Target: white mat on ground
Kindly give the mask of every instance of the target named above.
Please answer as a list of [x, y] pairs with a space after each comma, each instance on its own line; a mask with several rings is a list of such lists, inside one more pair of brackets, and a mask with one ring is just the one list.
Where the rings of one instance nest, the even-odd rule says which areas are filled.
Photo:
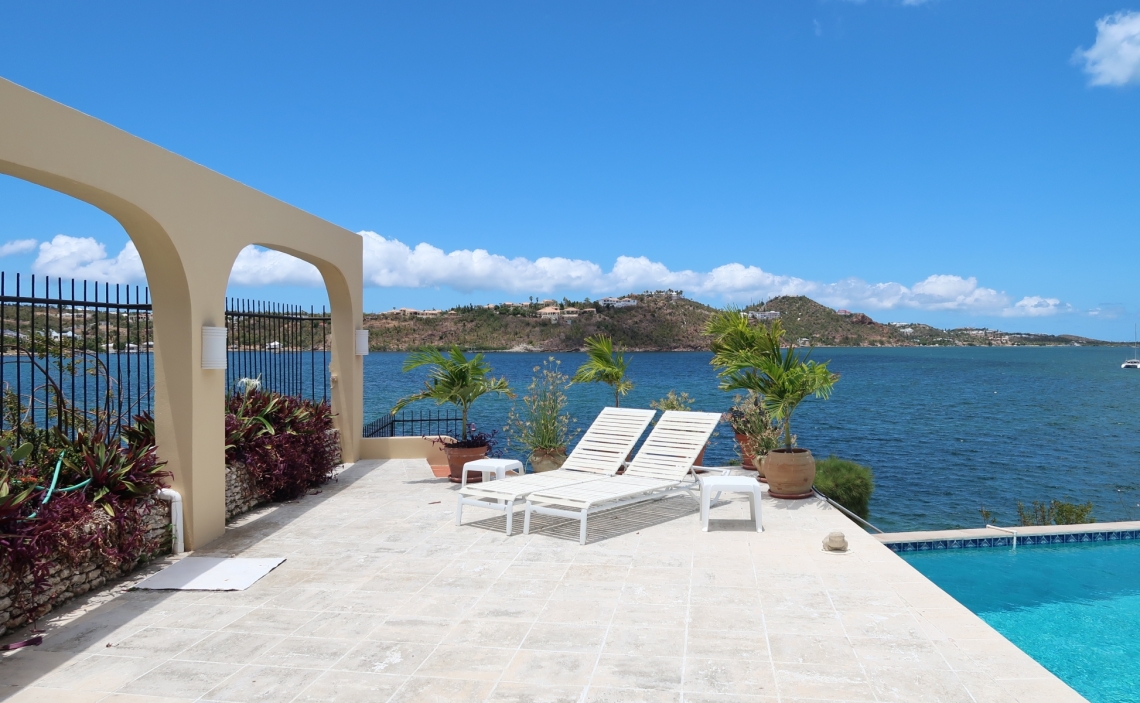
[[154, 590], [205, 590], [218, 591], [245, 590], [286, 560], [282, 558], [233, 558], [187, 557], [140, 582], [135, 588]]

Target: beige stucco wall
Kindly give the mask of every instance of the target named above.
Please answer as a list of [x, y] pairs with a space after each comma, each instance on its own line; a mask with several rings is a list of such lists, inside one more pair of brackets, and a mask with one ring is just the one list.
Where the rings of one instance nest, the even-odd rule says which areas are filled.
[[[389, 438], [363, 438], [360, 442], [359, 459], [390, 459], [425, 458], [431, 466], [445, 466], [449, 463], [440, 443], [434, 441], [434, 437], [393, 437]], [[443, 437], [448, 441], [455, 441], [449, 437]]]
[[362, 359], [354, 353], [354, 330], [362, 326], [362, 239], [357, 235], [86, 115], [0, 78], [0, 172], [71, 195], [107, 212], [120, 222], [140, 252], [154, 304], [156, 391], [155, 415], [159, 452], [174, 473], [174, 488], [184, 495], [187, 547], [200, 547], [224, 532], [224, 370], [201, 370], [201, 327], [224, 325], [225, 290], [232, 265], [241, 249], [253, 243], [282, 251], [314, 264], [325, 280], [332, 311], [332, 401], [346, 462], [357, 459], [362, 425]]

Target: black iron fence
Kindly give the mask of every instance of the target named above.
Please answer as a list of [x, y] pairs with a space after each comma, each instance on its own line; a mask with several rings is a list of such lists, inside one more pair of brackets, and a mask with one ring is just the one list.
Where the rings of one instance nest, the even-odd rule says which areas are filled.
[[0, 377], [2, 381], [3, 411], [0, 415], [0, 431], [15, 431], [18, 437], [54, 426], [71, 435], [80, 430], [116, 434], [118, 426], [138, 413], [153, 408], [153, 346], [151, 308], [147, 289], [136, 286], [101, 284], [71, 280], [0, 275]]
[[364, 429], [364, 437], [431, 436], [447, 435], [454, 438], [461, 437], [463, 425], [461, 412], [453, 409], [431, 411], [405, 410], [394, 415], [389, 413], [367, 424]]
[[228, 298], [226, 317], [228, 344], [227, 387], [231, 389], [243, 379], [258, 379], [262, 388], [284, 394], [318, 400], [327, 400], [329, 392], [329, 352], [328, 339], [331, 332], [331, 318], [323, 307], [318, 313], [313, 307], [306, 311], [301, 306]]
[[[100, 432], [114, 438], [120, 426], [141, 412], [153, 412], [154, 392], [152, 307], [146, 287], [0, 273], [0, 433], [13, 432], [21, 438], [53, 427], [73, 437], [77, 431]], [[259, 379], [264, 389], [315, 399], [329, 399], [329, 335], [332, 321], [325, 311], [248, 300], [228, 300], [226, 316], [230, 347], [227, 374], [228, 388], [243, 378]]]

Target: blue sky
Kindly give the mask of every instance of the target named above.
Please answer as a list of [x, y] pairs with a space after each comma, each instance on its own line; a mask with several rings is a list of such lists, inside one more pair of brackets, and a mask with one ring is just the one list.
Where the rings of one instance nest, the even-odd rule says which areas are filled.
[[[0, 5], [0, 75], [366, 236], [367, 310], [526, 299], [528, 295], [591, 297], [672, 286], [713, 305], [799, 291], [836, 307], [864, 310], [877, 319], [1130, 338], [1140, 314], [1136, 253], [1140, 218], [1140, 3], [970, 0], [890, 1], [513, 3], [51, 3]], [[88, 205], [9, 178], [0, 181], [0, 270], [140, 280], [140, 270], [119, 224]], [[235, 295], [308, 303], [324, 296], [310, 271], [264, 251], [239, 258], [231, 288]]]

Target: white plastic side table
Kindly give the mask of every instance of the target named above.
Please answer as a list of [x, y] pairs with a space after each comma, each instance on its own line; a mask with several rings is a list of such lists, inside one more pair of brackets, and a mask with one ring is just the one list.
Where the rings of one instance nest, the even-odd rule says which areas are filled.
[[516, 470], [520, 476], [524, 471], [522, 463], [516, 460], [486, 458], [465, 463], [461, 478], [461, 486], [466, 486], [469, 471], [481, 471], [483, 481], [489, 481], [492, 474], [499, 480], [505, 479], [508, 471]]
[[751, 518], [755, 525], [757, 533], [763, 531], [761, 512], [761, 488], [759, 483], [755, 478], [747, 476], [726, 476], [704, 475], [699, 477], [701, 488], [701, 523], [703, 532], [708, 530], [710, 506], [715, 492], [718, 498], [721, 492], [747, 493], [749, 497]]

